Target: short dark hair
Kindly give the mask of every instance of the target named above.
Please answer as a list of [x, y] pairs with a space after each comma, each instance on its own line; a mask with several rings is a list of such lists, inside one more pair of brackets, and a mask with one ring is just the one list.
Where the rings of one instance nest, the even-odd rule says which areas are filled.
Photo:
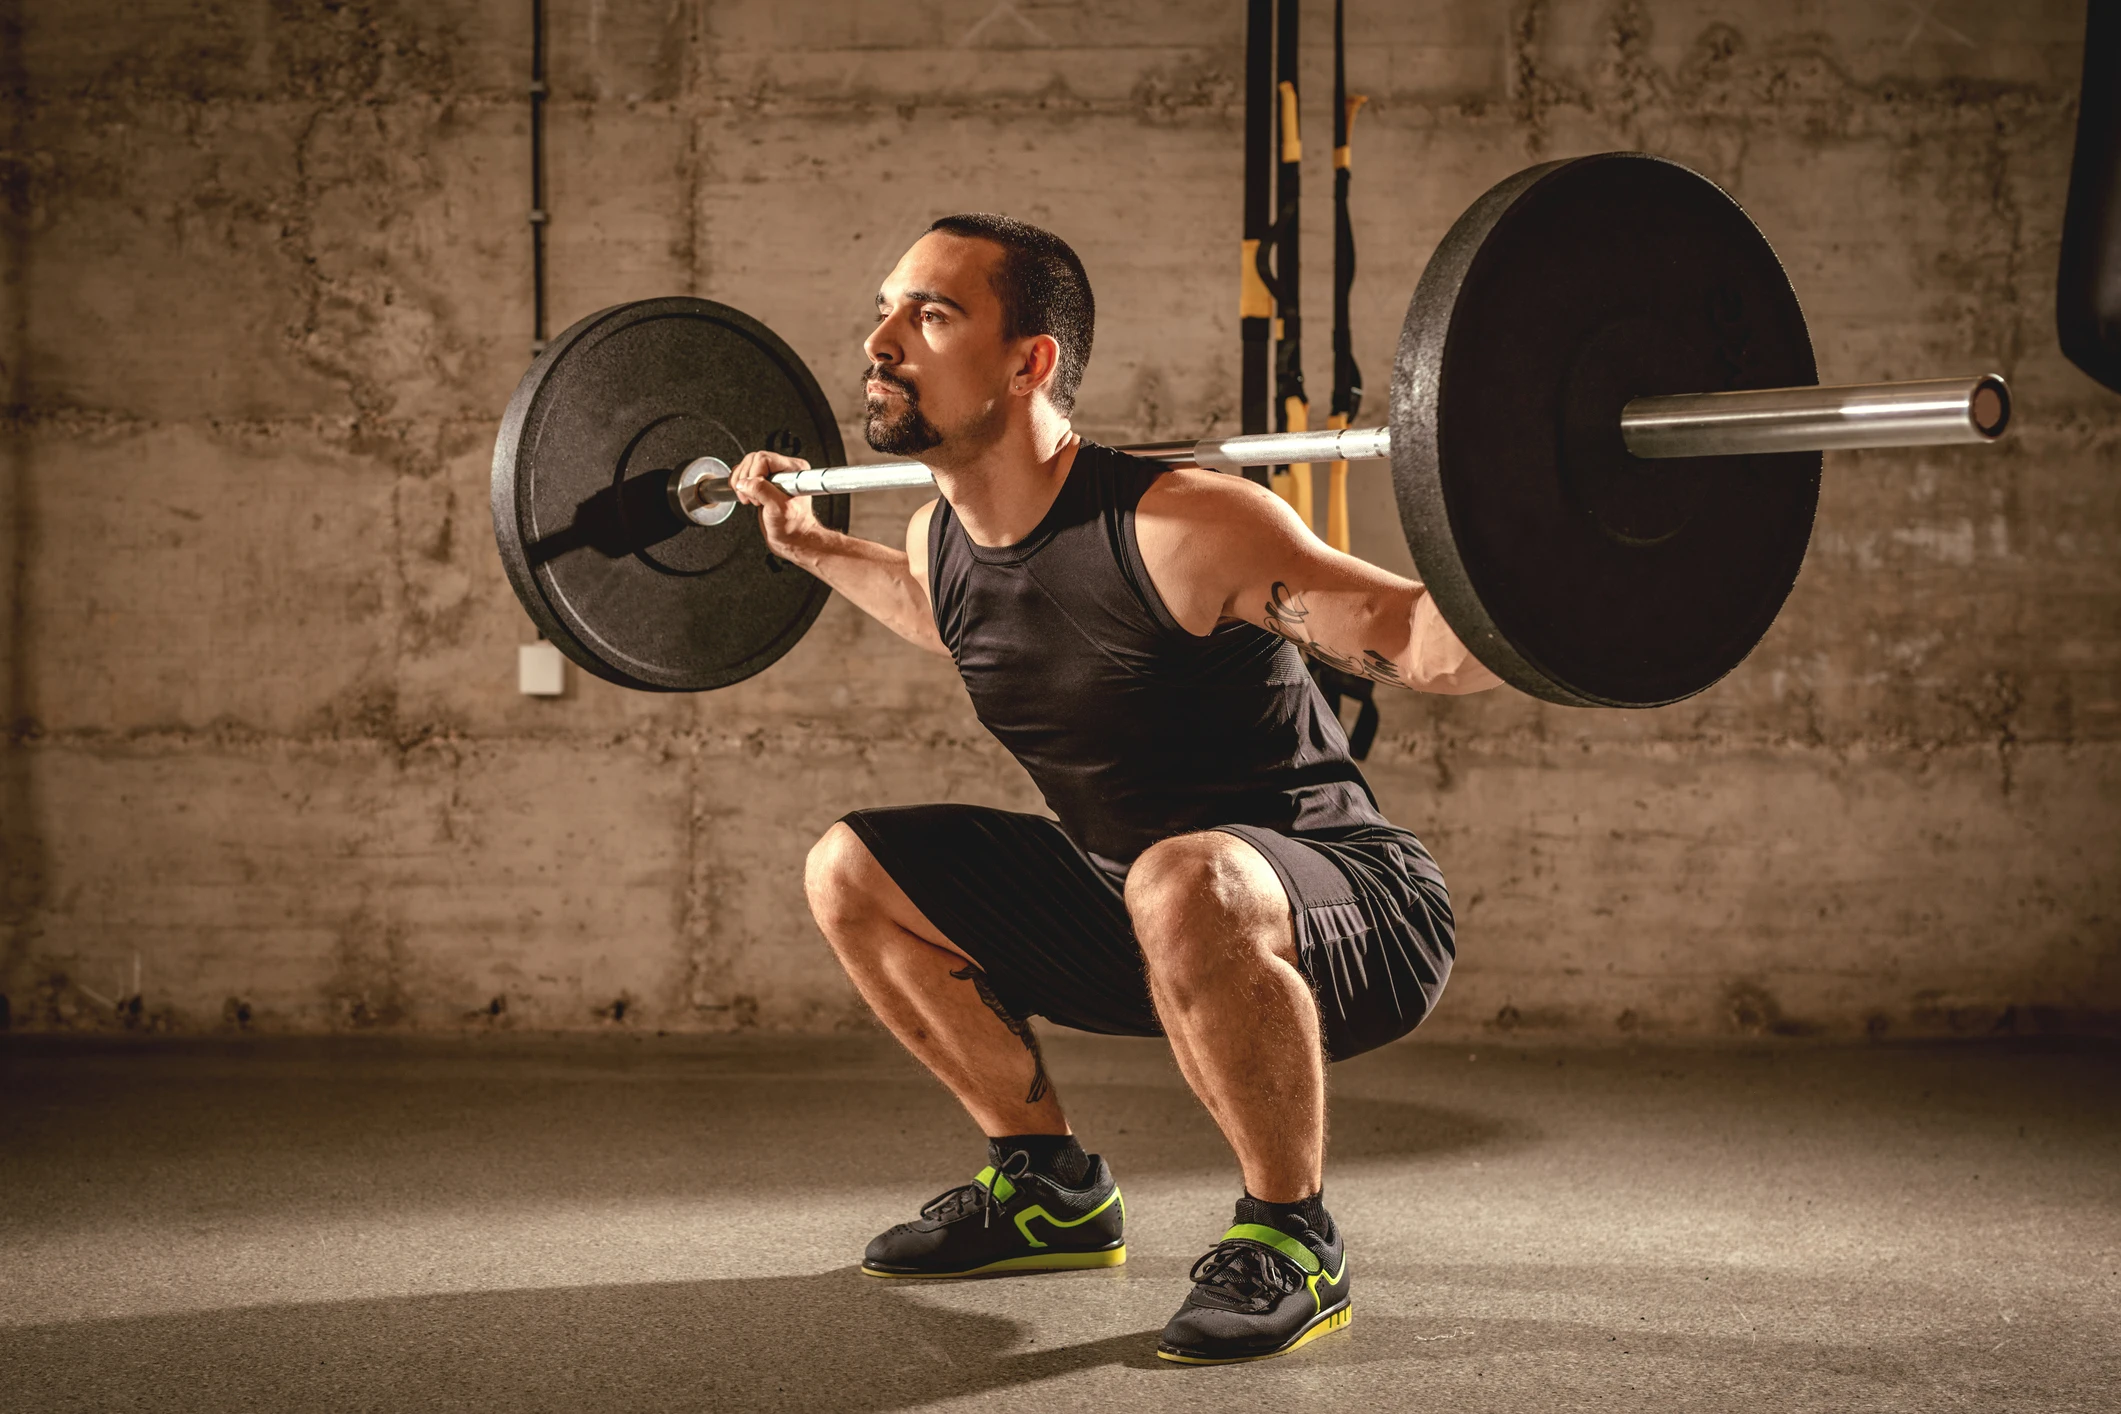
[[1071, 413], [1092, 346], [1095, 320], [1094, 300], [1082, 262], [1066, 242], [1044, 229], [998, 214], [970, 213], [947, 216], [935, 221], [928, 230], [992, 242], [1003, 252], [990, 281], [1002, 307], [1005, 340], [1048, 334], [1059, 344], [1058, 366], [1048, 387], [1049, 397], [1062, 413]]

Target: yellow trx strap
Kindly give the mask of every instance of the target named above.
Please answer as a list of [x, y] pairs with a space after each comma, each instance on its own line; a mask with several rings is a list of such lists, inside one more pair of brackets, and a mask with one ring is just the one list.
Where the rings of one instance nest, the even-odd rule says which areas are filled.
[[[1353, 121], [1359, 108], [1367, 102], [1366, 95], [1354, 95], [1345, 99], [1344, 130], [1351, 138]], [[1337, 169], [1352, 169], [1351, 148], [1344, 142], [1335, 148], [1333, 165]]]
[[[1308, 527], [1313, 523], [1312, 467], [1307, 463], [1295, 463], [1275, 470], [1270, 477], [1270, 487], [1292, 507]], [[1297, 89], [1294, 83], [1285, 80], [1279, 83], [1281, 131], [1280, 158], [1283, 164], [1300, 163], [1302, 150], [1300, 136]], [[1283, 401], [1287, 431], [1308, 431], [1308, 402], [1300, 396], [1286, 396]], [[1278, 318], [1275, 336], [1279, 341], [1284, 335]]]
[[1260, 241], [1256, 239], [1242, 240], [1242, 262], [1240, 312], [1241, 318], [1271, 319], [1274, 313], [1273, 297], [1258, 272], [1257, 264]]
[[[1292, 507], [1308, 527], [1313, 524], [1313, 496], [1312, 463], [1291, 463], [1284, 469], [1277, 469], [1272, 479], [1272, 489]], [[1291, 397], [1284, 400], [1288, 432], [1308, 431], [1308, 403], [1301, 398]]]
[[[1329, 464], [1328, 475], [1326, 540], [1330, 546], [1343, 552], [1351, 552], [1351, 543], [1347, 497], [1348, 464], [1343, 460]], [[1366, 96], [1356, 95], [1345, 99], [1340, 144], [1334, 149], [1334, 167], [1342, 172], [1352, 168], [1351, 152], [1352, 126], [1357, 112], [1367, 100]], [[1329, 415], [1327, 427], [1338, 430], [1349, 425], [1349, 415], [1343, 411]], [[1345, 390], [1336, 385], [1336, 399], [1345, 398]], [[1345, 191], [1339, 194], [1344, 209]], [[1336, 331], [1336, 346], [1340, 332]]]
[[[1327, 514], [1326, 541], [1334, 549], [1349, 553], [1351, 546], [1347, 494], [1348, 462], [1336, 461], [1328, 465]], [[1327, 425], [1331, 430], [1344, 428], [1349, 424], [1346, 414], [1334, 413], [1329, 416]]]

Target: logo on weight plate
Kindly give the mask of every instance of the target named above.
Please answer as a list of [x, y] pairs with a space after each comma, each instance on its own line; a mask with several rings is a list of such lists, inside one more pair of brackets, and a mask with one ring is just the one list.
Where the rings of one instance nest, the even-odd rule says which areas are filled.
[[783, 428], [770, 433], [765, 440], [763, 449], [777, 454], [792, 457], [801, 456], [804, 444], [802, 437], [793, 431]]

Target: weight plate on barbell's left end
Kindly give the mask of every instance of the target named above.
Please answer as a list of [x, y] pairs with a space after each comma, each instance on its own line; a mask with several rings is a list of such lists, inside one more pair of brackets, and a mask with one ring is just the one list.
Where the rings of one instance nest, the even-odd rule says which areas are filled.
[[[765, 326], [734, 309], [703, 299], [672, 296], [615, 306], [583, 319], [554, 340], [525, 374], [504, 416], [493, 459], [492, 504], [497, 542], [511, 583], [539, 630], [583, 669], [620, 685], [648, 690], [695, 691], [722, 687], [754, 675], [782, 657], [811, 626], [831, 593], [827, 585], [767, 552], [754, 507], [744, 506], [717, 527], [698, 526], [677, 515], [666, 499], [669, 474], [704, 455], [734, 464], [748, 451], [764, 448], [831, 466], [844, 462], [843, 443], [825, 396], [801, 360]], [[819, 496], [812, 502], [826, 525], [847, 528], [848, 498]]]
[[1810, 538], [1822, 466], [1819, 452], [1647, 461], [1629, 455], [1620, 435], [1620, 409], [1635, 396], [1817, 384], [1816, 366], [1802, 311], [1774, 250], [1738, 204], [1711, 181], [1678, 164], [1642, 154], [1614, 153], [1544, 164], [1502, 181], [1474, 203], [1441, 243], [1420, 280], [1397, 347], [1392, 395], [1393, 477], [1411, 552], [1447, 621], [1482, 661], [1516, 688], [1567, 705], [1650, 708], [1698, 694], [1738, 666], [1765, 633], [1792, 589]]

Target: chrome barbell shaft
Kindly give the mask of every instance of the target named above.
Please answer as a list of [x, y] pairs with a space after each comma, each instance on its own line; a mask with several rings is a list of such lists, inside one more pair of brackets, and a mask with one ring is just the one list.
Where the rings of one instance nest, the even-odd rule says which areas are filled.
[[1718, 392], [1638, 398], [1626, 404], [1621, 416], [1623, 440], [1630, 454], [1647, 459], [1888, 447], [1993, 441], [2003, 435], [2010, 418], [2009, 388], [1998, 374], [1977, 377], [1874, 384]]
[[[1374, 460], [1390, 457], [1390, 431], [1386, 427], [1266, 434], [1125, 446], [1118, 450], [1169, 463], [1233, 472], [1247, 466], [1310, 462]], [[931, 471], [919, 462], [892, 462], [857, 466], [817, 468], [775, 474], [769, 480], [788, 495], [842, 494], [876, 490], [933, 488]], [[729, 468], [715, 457], [697, 459], [674, 475], [669, 496], [679, 516], [704, 525], [718, 524], [732, 514], [736, 502], [729, 488]]]
[[[1809, 387], [1648, 397], [1631, 400], [1621, 412], [1622, 438], [1633, 456], [1651, 459], [1996, 441], [2011, 417], [2008, 388], [1999, 374], [1970, 378], [1830, 387]], [[1260, 434], [1128, 447], [1119, 449], [1165, 462], [1231, 472], [1249, 466], [1377, 460], [1390, 457], [1389, 427]], [[780, 472], [769, 479], [790, 496], [933, 488], [932, 471], [917, 461]], [[669, 497], [679, 516], [703, 525], [719, 524], [735, 510], [729, 467], [715, 457], [697, 459], [673, 475]]]
[[1237, 471], [1244, 467], [1384, 459], [1390, 456], [1390, 428], [1384, 427], [1255, 434], [1198, 441], [1187, 452], [1166, 459], [1216, 470]]

